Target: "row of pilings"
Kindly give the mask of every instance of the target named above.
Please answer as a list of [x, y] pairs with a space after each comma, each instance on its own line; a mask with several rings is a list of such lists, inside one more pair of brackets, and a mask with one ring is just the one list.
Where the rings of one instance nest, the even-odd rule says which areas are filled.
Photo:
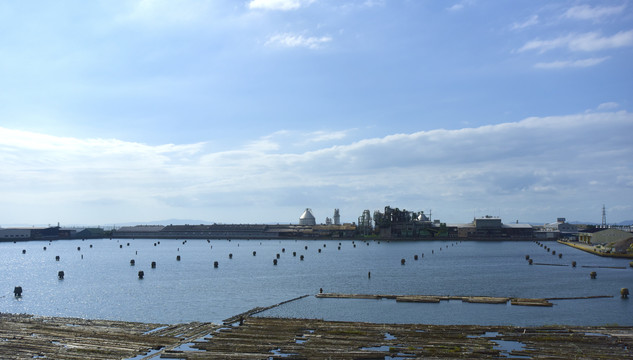
[[[534, 262], [530, 255], [525, 255], [525, 258], [529, 265], [534, 265], [557, 266], [570, 266], [565, 264], [538, 263]], [[556, 250], [552, 249], [545, 244], [538, 241], [533, 242], [542, 248], [547, 252], [553, 254], [551, 255], [556, 255]], [[620, 294], [623, 299], [628, 298], [629, 292], [628, 288], [620, 288]], [[592, 270], [589, 274], [589, 279], [593, 280], [597, 279], [597, 272]], [[572, 260], [571, 265], [572, 268], [577, 268], [577, 262]], [[559, 252], [558, 257], [560, 260], [563, 256], [563, 254]], [[616, 268], [621, 269], [624, 267], [611, 267], [605, 266], [605, 268]], [[632, 269], [633, 267], [633, 262], [628, 263]], [[594, 267], [592, 266], [582, 266], [585, 267]]]

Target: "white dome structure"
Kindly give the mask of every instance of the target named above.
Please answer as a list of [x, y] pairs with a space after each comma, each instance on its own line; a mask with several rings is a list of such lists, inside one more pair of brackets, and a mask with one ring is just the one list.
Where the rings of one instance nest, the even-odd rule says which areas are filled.
[[313, 214], [312, 213], [311, 209], [307, 208], [306, 209], [301, 216], [299, 220], [299, 225], [316, 225], [316, 220]]

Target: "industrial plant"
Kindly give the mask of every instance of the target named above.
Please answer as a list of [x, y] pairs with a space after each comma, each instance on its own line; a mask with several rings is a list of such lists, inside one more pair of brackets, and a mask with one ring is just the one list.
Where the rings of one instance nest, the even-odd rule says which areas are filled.
[[[156, 238], [175, 239], [179, 238], [220, 239], [361, 239], [416, 240], [551, 240], [565, 239], [589, 242], [588, 238], [600, 239], [600, 231], [608, 227], [579, 226], [567, 223], [565, 218], [558, 218], [556, 222], [542, 225], [535, 225], [515, 223], [503, 223], [500, 217], [490, 216], [474, 217], [470, 223], [448, 224], [431, 218], [431, 212], [413, 211], [385, 206], [383, 210], [364, 210], [355, 222], [341, 224], [341, 215], [339, 209], [334, 209], [332, 217], [326, 217], [324, 223], [318, 223], [312, 209], [306, 208], [298, 218], [298, 223], [282, 224], [225, 224], [147, 225], [125, 226], [107, 231], [100, 228], [64, 228], [59, 226], [23, 228], [0, 228], [0, 241], [41, 240], [100, 238]], [[631, 227], [618, 230], [625, 234], [631, 234]]]

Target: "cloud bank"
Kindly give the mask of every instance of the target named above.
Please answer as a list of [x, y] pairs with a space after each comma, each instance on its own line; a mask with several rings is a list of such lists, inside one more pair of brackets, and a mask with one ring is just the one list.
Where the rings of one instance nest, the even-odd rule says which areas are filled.
[[[288, 151], [287, 143], [277, 143], [273, 136], [225, 151], [211, 152], [209, 143], [152, 146], [112, 139], [74, 139], [0, 128], [0, 191], [4, 204], [0, 213], [6, 221], [28, 212], [42, 220], [53, 215], [75, 222], [102, 220], [112, 222], [143, 218], [154, 219], [205, 214], [208, 220], [231, 222], [294, 221], [293, 213], [307, 207], [326, 210], [336, 207], [344, 208], [351, 220], [365, 208], [376, 209], [388, 204], [414, 210], [432, 207], [448, 221], [468, 221], [473, 209], [487, 206], [504, 209], [504, 213], [534, 221], [548, 221], [557, 216], [579, 217], [590, 207], [597, 207], [606, 202], [630, 212], [631, 206], [624, 200], [633, 197], [633, 170], [630, 165], [633, 151], [629, 135], [633, 129], [633, 114], [621, 111], [550, 117], [535, 117], [516, 122], [453, 130], [444, 129], [398, 134], [343, 143], [345, 132], [292, 133], [295, 148], [306, 145], [306, 151]], [[330, 141], [326, 147], [314, 147], [322, 141]]]

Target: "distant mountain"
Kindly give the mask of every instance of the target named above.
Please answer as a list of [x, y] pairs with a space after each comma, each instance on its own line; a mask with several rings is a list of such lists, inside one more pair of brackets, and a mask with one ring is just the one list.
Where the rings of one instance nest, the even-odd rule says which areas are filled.
[[569, 221], [568, 223], [572, 224], [581, 225], [601, 225], [599, 224], [594, 222], [578, 221]]
[[166, 225], [164, 226], [171, 225], [210, 225], [214, 223], [212, 222], [203, 220], [183, 219], [167, 219], [163, 220], [144, 222], [134, 222], [120, 223], [116, 224], [116, 227], [128, 226], [143, 225]]
[[[628, 226], [633, 225], [633, 220], [626, 220], [613, 224], [615, 223], [611, 223], [607, 222], [608, 225], [624, 226]], [[591, 222], [571, 221], [567, 223], [574, 224], [594, 225], [597, 226], [602, 224], [599, 223]]]

